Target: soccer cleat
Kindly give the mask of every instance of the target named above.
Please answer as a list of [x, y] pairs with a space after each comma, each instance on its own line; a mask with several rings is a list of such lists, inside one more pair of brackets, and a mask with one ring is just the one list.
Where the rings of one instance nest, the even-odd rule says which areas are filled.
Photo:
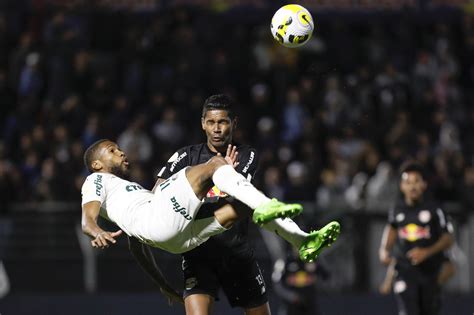
[[272, 199], [272, 200], [258, 207], [254, 210], [253, 217], [253, 222], [257, 224], [262, 225], [271, 221], [278, 218], [282, 218], [293, 217], [299, 214], [303, 211], [302, 205], [298, 204], [286, 204], [277, 200], [278, 199]]
[[321, 252], [324, 248], [329, 246], [336, 241], [340, 233], [340, 225], [337, 221], [333, 221], [328, 224], [319, 230], [313, 231], [307, 236], [303, 243], [300, 247], [299, 252], [300, 259], [305, 262], [311, 262], [318, 257]]

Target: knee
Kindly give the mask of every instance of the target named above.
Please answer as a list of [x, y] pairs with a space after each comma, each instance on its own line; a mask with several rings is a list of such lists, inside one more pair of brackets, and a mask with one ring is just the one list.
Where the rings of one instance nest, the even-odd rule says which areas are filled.
[[209, 165], [213, 166], [214, 170], [224, 165], [227, 165], [227, 163], [225, 159], [221, 156], [213, 156], [208, 162]]

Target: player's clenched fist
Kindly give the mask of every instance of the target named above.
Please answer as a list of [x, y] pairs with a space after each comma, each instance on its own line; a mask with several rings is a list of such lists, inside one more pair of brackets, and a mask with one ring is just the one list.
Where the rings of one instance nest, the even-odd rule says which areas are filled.
[[98, 232], [95, 236], [95, 237], [91, 242], [92, 247], [96, 248], [100, 248], [103, 249], [108, 247], [110, 243], [115, 244], [116, 242], [115, 238], [121, 235], [122, 234], [122, 230], [117, 230], [119, 231], [113, 232], [104, 231]]

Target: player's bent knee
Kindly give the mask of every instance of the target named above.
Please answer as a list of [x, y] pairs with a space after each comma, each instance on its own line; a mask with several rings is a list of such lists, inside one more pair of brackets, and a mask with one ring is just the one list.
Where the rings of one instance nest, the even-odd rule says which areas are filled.
[[225, 159], [221, 156], [214, 156], [209, 160], [207, 164], [211, 165], [213, 168], [215, 170], [220, 167], [226, 165], [227, 165], [227, 163]]

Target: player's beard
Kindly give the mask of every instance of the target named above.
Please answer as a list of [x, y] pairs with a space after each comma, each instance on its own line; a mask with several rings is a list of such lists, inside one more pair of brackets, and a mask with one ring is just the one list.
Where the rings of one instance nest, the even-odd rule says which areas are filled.
[[112, 167], [111, 166], [110, 172], [115, 175], [119, 177], [125, 177], [127, 176], [129, 172], [127, 171], [129, 170], [128, 167], [127, 167], [122, 164], [119, 164]]

